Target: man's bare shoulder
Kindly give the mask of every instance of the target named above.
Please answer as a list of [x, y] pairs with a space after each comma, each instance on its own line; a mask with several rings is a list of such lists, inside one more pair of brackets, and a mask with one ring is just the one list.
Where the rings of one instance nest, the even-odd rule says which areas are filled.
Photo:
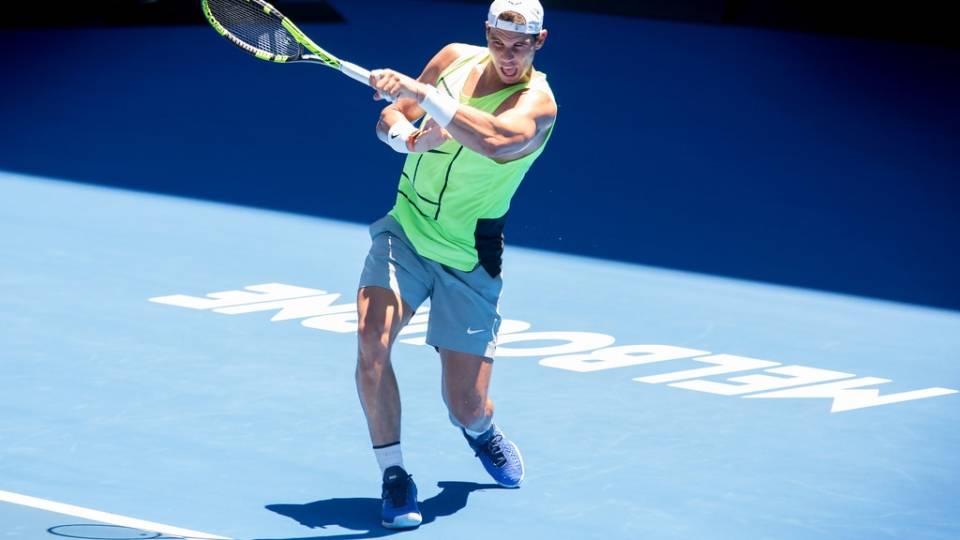
[[486, 49], [483, 47], [461, 43], [451, 43], [442, 48], [435, 56], [431, 63], [434, 67], [440, 71], [444, 70], [451, 65], [458, 59], [465, 56], [478, 53]]

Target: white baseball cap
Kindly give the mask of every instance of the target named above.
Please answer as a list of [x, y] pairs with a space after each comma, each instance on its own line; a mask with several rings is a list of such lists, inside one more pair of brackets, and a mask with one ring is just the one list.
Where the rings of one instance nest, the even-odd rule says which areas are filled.
[[[488, 22], [493, 27], [509, 31], [530, 34], [537, 34], [543, 29], [544, 10], [539, 0], [494, 0], [489, 8]], [[517, 12], [527, 20], [525, 25], [499, 19], [500, 15], [505, 12]]]

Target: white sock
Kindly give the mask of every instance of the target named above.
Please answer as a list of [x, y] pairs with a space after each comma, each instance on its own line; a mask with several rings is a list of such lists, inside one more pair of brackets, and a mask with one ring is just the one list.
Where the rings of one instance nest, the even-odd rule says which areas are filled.
[[403, 468], [403, 462], [400, 441], [382, 446], [374, 447], [374, 452], [382, 474], [384, 473], [386, 469], [392, 466], [398, 466]]
[[489, 430], [492, 425], [492, 419], [482, 431], [474, 431], [464, 427], [464, 430], [471, 438], [476, 439], [481, 435], [485, 433]]

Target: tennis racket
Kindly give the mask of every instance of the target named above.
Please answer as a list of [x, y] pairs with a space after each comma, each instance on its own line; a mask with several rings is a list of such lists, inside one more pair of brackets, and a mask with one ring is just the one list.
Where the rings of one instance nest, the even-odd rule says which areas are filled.
[[243, 50], [262, 60], [279, 63], [303, 62], [320, 64], [336, 69], [356, 81], [369, 85], [370, 72], [364, 68], [338, 58], [321, 48], [275, 8], [263, 0], [202, 0], [201, 4], [205, 15], [211, 25], [218, 33]]

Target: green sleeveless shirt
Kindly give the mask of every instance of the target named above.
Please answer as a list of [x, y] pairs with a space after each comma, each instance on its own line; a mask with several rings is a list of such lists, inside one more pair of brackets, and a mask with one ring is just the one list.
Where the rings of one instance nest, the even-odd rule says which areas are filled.
[[[409, 154], [403, 167], [395, 205], [389, 214], [397, 220], [419, 254], [424, 257], [462, 271], [472, 271], [478, 264], [483, 266], [491, 276], [499, 276], [503, 242], [503, 229], [510, 201], [527, 171], [544, 149], [550, 136], [549, 132], [546, 139], [536, 151], [520, 159], [502, 164], [469, 149], [454, 140], [449, 140], [430, 152]], [[462, 90], [469, 74], [475, 67], [489, 59], [487, 48], [476, 47], [453, 63], [439, 76], [436, 87], [463, 103], [493, 114], [508, 97], [525, 88], [533, 88], [553, 95], [543, 73], [535, 72], [530, 81], [513, 85], [489, 95], [474, 98], [463, 95]]]

